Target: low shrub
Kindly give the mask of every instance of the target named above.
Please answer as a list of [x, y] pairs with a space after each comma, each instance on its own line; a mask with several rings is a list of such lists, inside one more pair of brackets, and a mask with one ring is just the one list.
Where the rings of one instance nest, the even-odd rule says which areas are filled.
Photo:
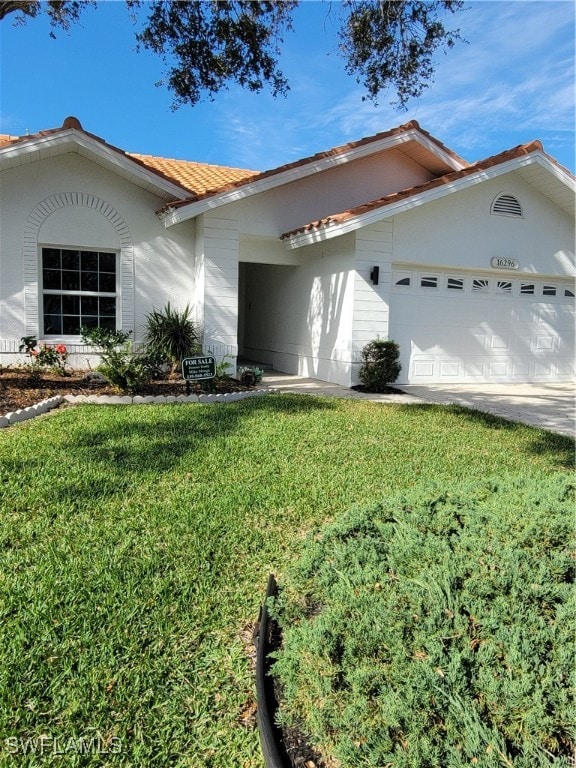
[[66, 345], [60, 343], [52, 346], [45, 344], [38, 344], [37, 338], [33, 336], [21, 337], [21, 342], [19, 346], [19, 351], [28, 355], [30, 362], [30, 372], [33, 378], [38, 378], [40, 375], [40, 370], [45, 368], [59, 375], [64, 376], [68, 375], [66, 368], [66, 363], [68, 356]]
[[261, 381], [264, 373], [262, 369], [258, 367], [246, 366], [237, 368], [237, 376], [240, 382], [245, 386], [253, 386]]
[[365, 345], [361, 354], [363, 362], [359, 369], [358, 375], [362, 383], [369, 391], [378, 392], [385, 391], [390, 384], [396, 381], [401, 371], [401, 365], [399, 361], [399, 346], [395, 341], [376, 339]]
[[126, 332], [98, 327], [84, 327], [80, 329], [82, 342], [98, 348], [101, 359], [101, 363], [97, 367], [97, 369], [111, 385], [124, 392], [131, 392], [152, 378], [152, 371], [147, 357], [133, 353], [130, 341], [130, 332]]
[[422, 498], [421, 494], [399, 496], [366, 511], [351, 512], [308, 541], [302, 558], [286, 576], [283, 590], [272, 608], [283, 630], [283, 645], [272, 668], [283, 689], [281, 720], [298, 725], [328, 760], [349, 768], [364, 766], [479, 768], [568, 766], [574, 752], [573, 665], [574, 487], [565, 477], [553, 475], [545, 482], [498, 480]]

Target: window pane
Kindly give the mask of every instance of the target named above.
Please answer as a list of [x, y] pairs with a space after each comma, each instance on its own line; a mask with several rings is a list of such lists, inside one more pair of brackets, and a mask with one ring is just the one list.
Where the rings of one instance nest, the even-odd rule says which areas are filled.
[[44, 269], [43, 272], [43, 285], [44, 289], [61, 290], [61, 272], [56, 270]]
[[90, 328], [94, 327], [98, 327], [98, 316], [88, 316], [82, 315], [81, 320], [81, 324]]
[[99, 276], [99, 290], [102, 292], [114, 293], [116, 289], [116, 278], [114, 274], [101, 273]]
[[555, 296], [557, 292], [556, 286], [546, 285], [543, 288], [543, 295], [551, 296]]
[[80, 268], [80, 252], [71, 250], [62, 250], [62, 269], [74, 270], [78, 271]]
[[62, 321], [61, 315], [50, 315], [44, 314], [44, 334], [62, 334]]
[[98, 271], [98, 253], [90, 251], [81, 251], [81, 267], [82, 271]]
[[60, 256], [60, 249], [44, 248], [42, 251], [42, 257], [43, 267], [46, 269], [59, 269], [61, 265]]
[[566, 288], [564, 290], [564, 296], [567, 297], [574, 297], [575, 295], [573, 290]]
[[421, 287], [437, 287], [437, 277], [422, 277], [420, 283]]
[[116, 316], [116, 302], [115, 298], [99, 298], [99, 312], [100, 316]]
[[112, 330], [116, 330], [116, 321], [115, 317], [101, 317], [100, 322], [100, 327]]
[[410, 277], [406, 277], [399, 279], [396, 283], [396, 285], [401, 286], [409, 286], [410, 284]]
[[535, 285], [533, 284], [522, 283], [520, 287], [520, 293], [523, 294], [534, 294], [535, 292]]
[[111, 253], [102, 253], [102, 251], [99, 255], [99, 267], [101, 272], [115, 273], [116, 269], [116, 258], [115, 254]]
[[83, 291], [98, 292], [98, 276], [96, 272], [81, 272], [81, 290]]
[[459, 278], [448, 278], [447, 283], [447, 289], [463, 290], [464, 284], [464, 280]]
[[73, 315], [80, 315], [80, 296], [62, 296], [62, 310], [64, 314]]
[[44, 296], [44, 314], [61, 314], [62, 310], [62, 301], [61, 296], [57, 295], [52, 295], [48, 294]]
[[67, 335], [78, 335], [80, 332], [80, 317], [76, 315], [63, 315], [63, 333]]
[[82, 315], [98, 315], [98, 297], [82, 297], [81, 305], [82, 309], [81, 311]]
[[80, 272], [64, 271], [62, 273], [62, 290], [80, 290]]

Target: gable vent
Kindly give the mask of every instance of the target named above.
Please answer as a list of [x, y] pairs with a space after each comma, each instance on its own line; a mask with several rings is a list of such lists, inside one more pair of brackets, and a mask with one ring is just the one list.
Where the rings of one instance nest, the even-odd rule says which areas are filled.
[[492, 214], [522, 217], [523, 213], [521, 205], [517, 198], [510, 194], [501, 194], [493, 201], [491, 209]]

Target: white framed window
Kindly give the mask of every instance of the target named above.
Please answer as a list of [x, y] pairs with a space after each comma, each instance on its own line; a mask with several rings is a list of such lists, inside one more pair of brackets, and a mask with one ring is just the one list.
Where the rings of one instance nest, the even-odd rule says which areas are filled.
[[420, 287], [427, 288], [438, 288], [438, 277], [436, 276], [422, 275], [420, 279]]
[[452, 277], [448, 276], [446, 282], [446, 288], [449, 290], [464, 290], [464, 278], [456, 277]]
[[117, 328], [118, 290], [118, 254], [110, 251], [97, 251], [72, 248], [41, 247], [42, 298], [42, 320], [43, 336], [79, 335], [81, 326], [109, 328], [113, 330]]
[[570, 287], [564, 286], [564, 292], [563, 290], [564, 297], [575, 297], [574, 287]]
[[520, 282], [520, 295], [535, 295], [535, 283]]
[[558, 292], [558, 288], [556, 285], [550, 284], [544, 284], [542, 290], [543, 297], [544, 296], [556, 296]]

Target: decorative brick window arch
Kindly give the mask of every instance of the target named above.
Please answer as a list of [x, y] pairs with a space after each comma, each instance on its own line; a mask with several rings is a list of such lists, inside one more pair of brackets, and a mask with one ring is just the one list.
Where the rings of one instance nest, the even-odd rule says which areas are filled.
[[106, 218], [114, 227], [120, 243], [121, 324], [122, 330], [133, 330], [135, 321], [134, 306], [134, 252], [132, 240], [128, 225], [118, 211], [105, 201], [91, 194], [79, 192], [54, 194], [39, 203], [29, 215], [24, 230], [23, 260], [24, 272], [25, 322], [25, 335], [37, 337], [39, 332], [38, 245], [38, 235], [44, 221], [57, 210], [73, 206], [81, 206], [90, 208]]

